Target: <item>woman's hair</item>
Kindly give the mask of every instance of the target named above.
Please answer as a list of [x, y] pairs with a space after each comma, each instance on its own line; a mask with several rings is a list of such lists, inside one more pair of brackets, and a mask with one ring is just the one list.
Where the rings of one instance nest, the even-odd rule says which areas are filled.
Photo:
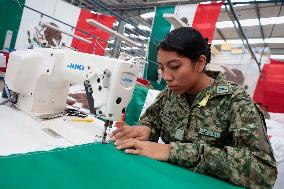
[[208, 44], [208, 38], [203, 38], [200, 32], [191, 27], [181, 27], [170, 32], [160, 43], [157, 49], [157, 50], [162, 49], [168, 51], [172, 51], [176, 52], [180, 55], [184, 56], [190, 59], [194, 62], [198, 60], [201, 55], [204, 55], [206, 58], [206, 64], [210, 62], [211, 58], [211, 46], [212, 45]]

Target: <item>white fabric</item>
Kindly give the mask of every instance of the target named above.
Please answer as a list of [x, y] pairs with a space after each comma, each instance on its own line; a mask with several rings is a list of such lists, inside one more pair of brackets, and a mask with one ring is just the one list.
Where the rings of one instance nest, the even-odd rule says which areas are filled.
[[2, 54], [0, 52], [0, 68], [6, 68], [6, 57]]
[[141, 116], [145, 113], [146, 109], [154, 102], [157, 96], [160, 92], [161, 91], [149, 89], [145, 100], [143, 108], [140, 115]]
[[[15, 45], [15, 49], [27, 49], [30, 45], [28, 41], [28, 37], [27, 33], [29, 30], [32, 39], [37, 36], [37, 29], [41, 32], [39, 33], [43, 35], [42, 28], [38, 23], [48, 23], [53, 22], [63, 31], [73, 34], [75, 30], [72, 29], [68, 26], [64, 24], [55, 21], [45, 16], [41, 18], [41, 14], [27, 8], [24, 8], [22, 15], [17, 37]], [[80, 13], [81, 9], [68, 3], [61, 0], [60, 1], [56, 0], [48, 0], [43, 1], [33, 0], [26, 0], [25, 5], [30, 7], [62, 21], [72, 26], [76, 26]], [[60, 46], [63, 42], [67, 47], [71, 46], [72, 40], [71, 36], [66, 35], [62, 35]]]
[[[198, 5], [199, 4], [184, 4], [186, 5], [182, 5], [176, 6], [175, 10], [175, 14], [177, 14], [180, 19], [185, 18], [187, 19], [187, 26], [192, 26], [195, 15]], [[172, 31], [173, 27], [173, 25], [171, 29]]]
[[282, 189], [284, 185], [284, 123], [282, 122], [284, 117], [284, 114], [278, 114], [270, 113], [272, 119], [266, 119], [267, 131], [267, 133], [270, 138], [271, 145], [273, 150], [274, 156], [276, 160], [278, 173], [276, 182], [273, 188], [274, 189]]
[[284, 128], [284, 113], [273, 113], [269, 112], [270, 116], [270, 120], [272, 120], [276, 121], [282, 125]]

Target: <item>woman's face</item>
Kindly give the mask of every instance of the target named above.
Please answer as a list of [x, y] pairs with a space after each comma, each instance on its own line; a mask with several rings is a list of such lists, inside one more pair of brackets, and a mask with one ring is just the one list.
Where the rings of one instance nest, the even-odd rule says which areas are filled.
[[178, 55], [176, 52], [172, 51], [166, 51], [162, 49], [159, 49], [158, 52], [157, 57], [157, 61], [164, 80], [165, 80], [167, 84], [169, 89], [173, 91], [174, 93], [181, 94], [194, 91], [194, 89], [200, 76], [201, 75], [199, 66], [197, 65], [188, 58], [183, 56]]

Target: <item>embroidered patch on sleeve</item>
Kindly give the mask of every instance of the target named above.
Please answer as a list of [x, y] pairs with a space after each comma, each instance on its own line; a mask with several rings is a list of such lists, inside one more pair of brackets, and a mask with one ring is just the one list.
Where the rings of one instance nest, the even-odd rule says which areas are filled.
[[229, 91], [229, 86], [227, 85], [218, 85], [217, 88], [217, 94], [222, 94], [230, 92]]

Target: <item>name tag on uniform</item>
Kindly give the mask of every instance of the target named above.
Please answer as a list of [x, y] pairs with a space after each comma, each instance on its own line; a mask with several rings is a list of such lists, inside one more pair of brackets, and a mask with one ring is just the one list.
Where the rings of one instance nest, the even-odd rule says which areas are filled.
[[202, 135], [204, 135], [216, 138], [220, 138], [221, 134], [221, 133], [216, 131], [210, 130], [206, 128], [200, 128], [198, 133]]
[[177, 129], [176, 133], [175, 134], [175, 138], [179, 140], [182, 140], [183, 139], [184, 131], [185, 130]]
[[227, 85], [218, 85], [217, 88], [217, 94], [222, 94], [230, 92], [229, 91], [229, 86]]

